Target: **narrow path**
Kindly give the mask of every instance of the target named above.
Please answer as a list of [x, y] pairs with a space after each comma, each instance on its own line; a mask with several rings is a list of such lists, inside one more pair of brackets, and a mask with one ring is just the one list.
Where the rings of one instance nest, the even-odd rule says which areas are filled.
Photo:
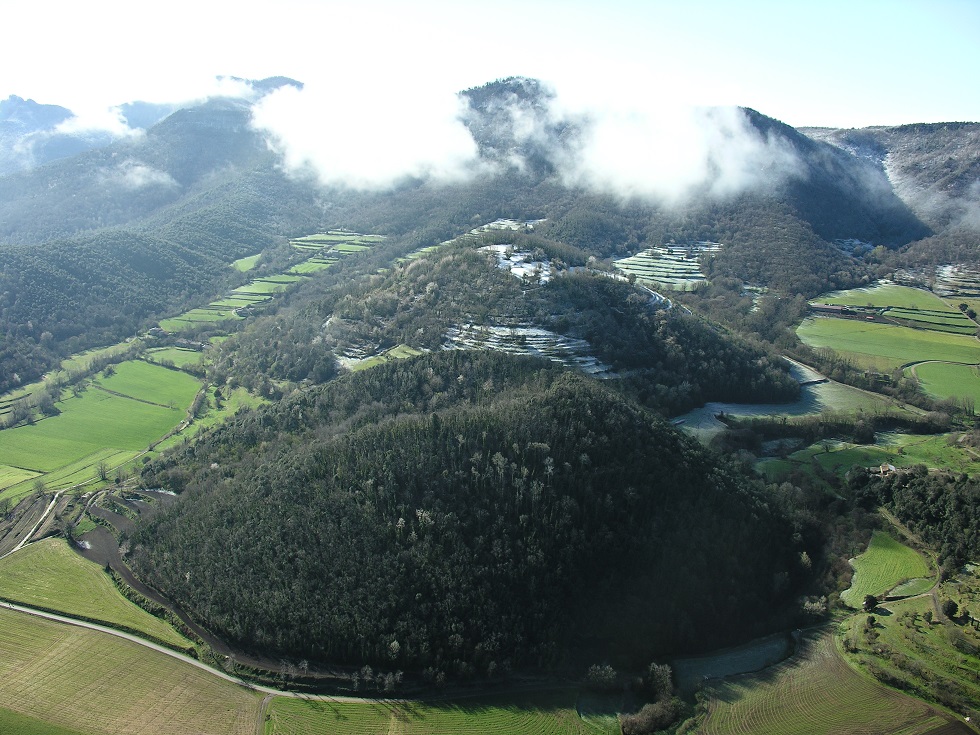
[[0, 608], [102, 633], [114, 636], [145, 647], [184, 662], [224, 680], [250, 690], [273, 696], [342, 703], [355, 703], [369, 701], [403, 702], [408, 700], [389, 699], [381, 700], [345, 696], [317, 695], [293, 691], [286, 691], [251, 683], [214, 668], [196, 659], [134, 635], [105, 626], [35, 609], [31, 607], [0, 601]]
[[53, 498], [44, 512], [36, 523], [14, 548], [2, 556], [0, 558], [3, 559], [24, 547], [43, 524], [57, 503], [61, 495], [65, 491], [57, 491]]
[[268, 693], [263, 699], [259, 707], [256, 725], [255, 735], [264, 735], [265, 731], [266, 714], [268, 711], [268, 707], [274, 695]]

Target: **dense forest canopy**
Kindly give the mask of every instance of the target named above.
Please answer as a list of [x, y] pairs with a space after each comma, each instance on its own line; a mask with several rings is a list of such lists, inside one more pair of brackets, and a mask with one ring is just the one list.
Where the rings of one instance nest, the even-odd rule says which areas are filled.
[[181, 500], [139, 531], [133, 554], [139, 571], [220, 632], [239, 644], [355, 664], [370, 662], [480, 676], [510, 667], [553, 666], [604, 654], [632, 666], [673, 651], [708, 648], [762, 630], [802, 576], [792, 519], [769, 503], [761, 488], [656, 417], [591, 380], [530, 359], [480, 353], [450, 352], [401, 361], [343, 378], [262, 411], [244, 415], [178, 455], [148, 466], [143, 482], [183, 490]]

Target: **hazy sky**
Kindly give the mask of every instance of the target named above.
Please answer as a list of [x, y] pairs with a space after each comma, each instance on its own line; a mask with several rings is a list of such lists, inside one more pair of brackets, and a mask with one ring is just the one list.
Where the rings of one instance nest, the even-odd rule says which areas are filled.
[[745, 105], [792, 124], [842, 127], [956, 120], [980, 121], [980, 4], [979, 0], [772, 2], [662, 2], [655, 0], [468, 2], [462, 1], [316, 2], [312, 0], [279, 0], [274, 3], [172, 0], [166, 3], [43, 1], [0, 4], [4, 39], [0, 46], [0, 100], [11, 93], [92, 115], [110, 105], [133, 100], [184, 101], [209, 94], [217, 74], [246, 77], [289, 76], [322, 90], [323, 109], [343, 107], [345, 97], [363, 101], [368, 93], [410, 103], [512, 75], [536, 76], [554, 84], [565, 98], [593, 106], [637, 98], [645, 109], [670, 110], [674, 104]]

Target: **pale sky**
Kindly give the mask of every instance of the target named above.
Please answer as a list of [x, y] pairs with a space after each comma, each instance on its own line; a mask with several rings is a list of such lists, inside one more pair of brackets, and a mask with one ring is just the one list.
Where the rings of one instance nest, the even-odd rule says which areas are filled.
[[[0, 3], [0, 100], [13, 94], [94, 116], [108, 106], [135, 100], [178, 102], [209, 95], [219, 74], [257, 79], [281, 74], [331, 91], [323, 110], [342, 108], [344, 90], [395, 97], [402, 105], [440, 93], [449, 93], [511, 75], [535, 76], [555, 85], [565, 97], [593, 106], [626, 98], [641, 100], [643, 108], [668, 110], [677, 105], [744, 105], [796, 126], [855, 127], [941, 121], [980, 121], [980, 0], [769, 2], [662, 2], [658, 0], [531, 0], [492, 2], [279, 0], [273, 3], [174, 0], [158, 4], [116, 0], [12, 2]], [[405, 107], [391, 114], [411, 115]]]

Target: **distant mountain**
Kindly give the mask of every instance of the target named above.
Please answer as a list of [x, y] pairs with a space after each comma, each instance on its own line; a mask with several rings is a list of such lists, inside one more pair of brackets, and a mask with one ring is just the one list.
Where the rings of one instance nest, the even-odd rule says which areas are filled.
[[980, 123], [960, 122], [956, 123], [914, 124], [892, 127], [873, 127], [855, 130], [804, 129], [809, 137], [826, 141], [863, 160], [886, 175], [895, 192], [915, 214], [935, 230], [947, 229], [980, 228]]
[[[289, 171], [252, 120], [252, 104], [270, 91], [297, 81], [278, 77], [257, 81], [239, 80], [249, 92], [176, 109], [138, 135], [109, 142], [59, 136], [52, 131], [71, 117], [68, 110], [11, 97], [1, 105], [4, 148], [48, 163], [0, 176], [0, 293], [3, 297], [2, 321], [17, 324], [19, 366], [47, 331], [56, 337], [45, 344], [80, 346], [130, 333], [141, 320], [207, 295], [219, 286], [221, 264], [269, 246], [279, 236], [337, 226], [398, 235], [421, 245], [446, 240], [494, 218], [547, 219], [538, 232], [603, 259], [666, 243], [711, 240], [727, 244], [708, 265], [712, 274], [766, 286], [777, 292], [809, 295], [866, 281], [869, 268], [844, 241], [899, 247], [969, 221], [978, 165], [976, 125], [921, 126], [863, 131], [800, 131], [748, 108], [722, 108], [700, 111], [691, 118], [706, 141], [699, 177], [674, 199], [621, 188], [589, 148], [601, 119], [597, 113], [565, 113], [552, 90], [537, 80], [514, 77], [461, 92], [468, 105], [462, 117], [481, 155], [473, 177], [452, 183], [407, 176], [391, 188], [369, 191], [323, 186], [301, 172]], [[119, 307], [102, 287], [126, 271], [126, 319], [102, 319], [93, 333], [85, 315]], [[149, 124], [170, 109], [131, 102], [119, 111], [131, 125]], [[187, 288], [155, 283], [167, 269], [178, 273], [208, 264]], [[126, 246], [150, 248], [152, 267], [132, 272]], [[79, 272], [54, 263], [87, 258], [91, 250], [105, 266]], [[53, 316], [50, 293], [71, 293], [71, 303]], [[632, 139], [638, 155], [649, 156], [648, 147], [673, 142]], [[58, 159], [69, 145], [100, 147]], [[43, 260], [47, 279], [33, 277]]]
[[89, 132], [70, 134], [59, 132], [58, 126], [72, 118], [74, 114], [66, 108], [54, 105], [40, 104], [32, 100], [13, 95], [0, 102], [0, 175], [34, 167], [55, 159], [64, 158], [111, 142], [112, 136], [104, 132]]
[[[76, 113], [67, 108], [55, 105], [43, 104], [13, 95], [0, 103], [0, 176], [37, 167], [50, 162], [107, 146], [120, 138], [118, 134], [105, 130], [84, 130], [59, 127], [73, 119]], [[122, 121], [133, 131], [148, 129], [186, 105], [132, 101], [120, 105], [116, 108]], [[249, 99], [253, 100], [283, 86], [303, 87], [302, 83], [285, 77], [272, 77], [260, 80], [253, 80], [231, 77], [230, 81], [239, 83], [243, 89], [249, 90]], [[195, 107], [200, 101], [190, 104]]]

